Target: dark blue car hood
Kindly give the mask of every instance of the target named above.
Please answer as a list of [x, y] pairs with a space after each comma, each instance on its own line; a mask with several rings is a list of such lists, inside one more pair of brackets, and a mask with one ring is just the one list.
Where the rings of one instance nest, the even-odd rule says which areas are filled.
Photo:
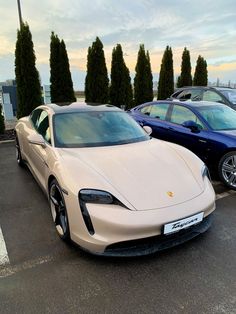
[[236, 139], [236, 130], [222, 130], [220, 131], [216, 131], [216, 133], [222, 134], [228, 136], [229, 136], [234, 139]]

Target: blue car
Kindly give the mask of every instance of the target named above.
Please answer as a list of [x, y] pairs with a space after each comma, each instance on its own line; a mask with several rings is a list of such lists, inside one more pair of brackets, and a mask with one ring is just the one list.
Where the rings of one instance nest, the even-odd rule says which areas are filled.
[[201, 158], [208, 166], [213, 171], [217, 170], [221, 180], [230, 188], [236, 190], [236, 111], [222, 104], [210, 102], [196, 102], [155, 101], [140, 105], [130, 110], [129, 113], [141, 126], [150, 126], [152, 129], [152, 136], [164, 140], [176, 143], [189, 149]]

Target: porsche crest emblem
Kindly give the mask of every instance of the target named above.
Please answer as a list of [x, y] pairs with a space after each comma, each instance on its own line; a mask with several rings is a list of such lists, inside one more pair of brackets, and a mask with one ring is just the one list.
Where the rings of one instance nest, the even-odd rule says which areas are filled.
[[174, 195], [174, 193], [170, 191], [168, 191], [167, 194], [169, 197], [173, 197]]

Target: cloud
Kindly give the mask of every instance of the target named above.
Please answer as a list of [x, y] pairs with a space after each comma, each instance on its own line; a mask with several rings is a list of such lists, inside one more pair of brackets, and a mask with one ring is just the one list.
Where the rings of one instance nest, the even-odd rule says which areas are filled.
[[[32, 33], [39, 71], [44, 73], [42, 79], [48, 80], [48, 72], [50, 36], [52, 30], [61, 38], [65, 40], [73, 74], [77, 71], [81, 74], [79, 79], [82, 79], [86, 68], [87, 49], [98, 35], [104, 44], [107, 66], [110, 67], [112, 48], [118, 43], [122, 44], [126, 62], [132, 72], [134, 72], [139, 44], [144, 43], [150, 54], [153, 72], [158, 74], [164, 49], [168, 45], [172, 46], [174, 56], [175, 74], [180, 71], [181, 58], [183, 49], [186, 45], [191, 53], [192, 68], [194, 69], [196, 60], [199, 54], [203, 55], [207, 60], [210, 70], [214, 76], [214, 66], [223, 71], [220, 63], [228, 64], [224, 73], [228, 71], [230, 78], [235, 64], [229, 60], [236, 60], [236, 52], [234, 46], [236, 35], [236, 7], [235, 0], [215, 0], [213, 5], [211, 0], [181, 0], [177, 1], [169, 0], [121, 0], [117, 1], [107, 0], [95, 0], [91, 1], [85, 0], [44, 0], [38, 1], [22, 0], [22, 12], [24, 20], [28, 21]], [[1, 21], [0, 74], [0, 80], [7, 78], [14, 73], [14, 54], [16, 35], [16, 30], [19, 25], [16, 2], [0, 0], [1, 4], [0, 17]]]
[[4, 81], [8, 79], [11, 79], [15, 77], [14, 60], [14, 55], [12, 54], [6, 54], [8, 55], [4, 55], [4, 57], [1, 57], [0, 55], [0, 81]]
[[230, 66], [230, 65], [234, 66], [236, 63], [236, 59], [225, 58], [221, 58], [219, 59], [212, 59], [211, 62], [208, 62], [208, 66], [209, 65], [213, 67], [219, 67], [226, 64]]

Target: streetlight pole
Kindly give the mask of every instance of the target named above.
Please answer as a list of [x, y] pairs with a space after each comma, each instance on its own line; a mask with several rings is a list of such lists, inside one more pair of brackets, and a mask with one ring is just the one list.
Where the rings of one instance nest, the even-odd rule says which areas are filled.
[[23, 23], [21, 9], [21, 5], [20, 0], [17, 0], [18, 8], [19, 20], [20, 26], [20, 28]]

